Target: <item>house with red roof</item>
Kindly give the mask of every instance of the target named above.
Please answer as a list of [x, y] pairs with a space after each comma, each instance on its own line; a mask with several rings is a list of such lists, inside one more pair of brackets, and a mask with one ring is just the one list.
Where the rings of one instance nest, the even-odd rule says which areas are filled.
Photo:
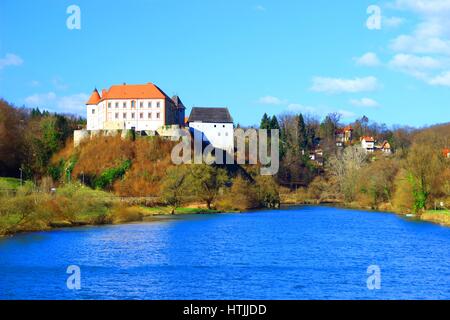
[[445, 158], [449, 158], [450, 160], [450, 150], [449, 148], [445, 148], [444, 150], [443, 148], [443, 154]]
[[371, 153], [375, 151], [375, 140], [373, 137], [369, 136], [364, 136], [360, 138], [361, 142], [361, 147], [366, 150], [366, 151]]
[[87, 118], [87, 130], [91, 131], [108, 130], [156, 131], [161, 128], [170, 125], [175, 125], [184, 126], [185, 114], [185, 107], [178, 96], [170, 97], [157, 86], [152, 83], [131, 85], [125, 84], [111, 86], [108, 90], [104, 89], [100, 93], [95, 88], [86, 104]]
[[337, 129], [335, 132], [336, 145], [339, 147], [345, 146], [343, 145], [346, 143], [348, 143], [352, 141], [353, 137], [353, 128], [350, 126], [346, 126], [346, 127], [341, 129]]
[[389, 142], [387, 140], [383, 141], [384, 142], [375, 148], [385, 154], [391, 154], [392, 152], [391, 146]]

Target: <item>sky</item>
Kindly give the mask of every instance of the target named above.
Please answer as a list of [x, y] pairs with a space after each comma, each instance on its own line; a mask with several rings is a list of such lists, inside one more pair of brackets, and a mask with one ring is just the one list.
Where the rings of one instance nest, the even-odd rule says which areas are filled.
[[[247, 125], [258, 124], [263, 114], [304, 113], [323, 117], [330, 112], [339, 112], [346, 123], [365, 115], [371, 120], [390, 125], [409, 125], [418, 127], [450, 121], [450, 0], [388, 0], [384, 1], [346, 0], [276, 0], [120, 0], [116, 1], [46, 0], [0, 0], [0, 97], [19, 106], [36, 107], [58, 112], [85, 115], [85, 103], [94, 88], [102, 89], [121, 83], [135, 84], [153, 82], [169, 95], [178, 94], [189, 110], [192, 106], [228, 107], [236, 123]], [[79, 18], [72, 9], [71, 4], [79, 8]]]

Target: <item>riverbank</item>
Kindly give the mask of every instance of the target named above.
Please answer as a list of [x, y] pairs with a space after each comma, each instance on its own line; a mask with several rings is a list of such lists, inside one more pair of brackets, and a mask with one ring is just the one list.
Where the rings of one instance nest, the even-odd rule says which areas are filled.
[[301, 205], [330, 205], [343, 208], [352, 209], [381, 212], [392, 213], [402, 216], [406, 216], [413, 217], [421, 221], [439, 224], [443, 226], [450, 227], [450, 210], [428, 210], [418, 215], [414, 215], [397, 210], [389, 203], [382, 203], [377, 208], [362, 205], [356, 202], [346, 203], [344, 201], [335, 199], [310, 199], [304, 198], [294, 193], [292, 194], [281, 194], [280, 197], [282, 201], [281, 204], [290, 206]]

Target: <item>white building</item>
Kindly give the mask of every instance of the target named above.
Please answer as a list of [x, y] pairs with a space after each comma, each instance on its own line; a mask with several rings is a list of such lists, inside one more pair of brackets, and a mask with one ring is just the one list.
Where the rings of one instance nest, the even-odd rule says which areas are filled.
[[375, 141], [373, 137], [369, 137], [368, 136], [364, 137], [361, 137], [361, 147], [367, 151], [368, 152], [374, 152], [375, 150]]
[[87, 130], [91, 131], [106, 130], [128, 130], [133, 129], [137, 131], [155, 131], [167, 125], [184, 125], [185, 107], [177, 95], [171, 98], [155, 85], [151, 83], [146, 84], [130, 85], [125, 84], [121, 85], [113, 85], [107, 90], [103, 89], [101, 94], [95, 89], [87, 103]]
[[234, 127], [232, 118], [227, 108], [203, 108], [193, 107], [188, 120], [189, 127], [194, 136], [201, 133], [202, 141], [210, 144], [216, 148], [221, 149], [231, 154], [234, 152]]

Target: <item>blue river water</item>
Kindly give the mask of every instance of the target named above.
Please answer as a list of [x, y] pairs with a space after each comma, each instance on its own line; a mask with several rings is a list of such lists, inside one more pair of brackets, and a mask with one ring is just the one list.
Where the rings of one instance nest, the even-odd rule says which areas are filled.
[[[0, 240], [0, 299], [450, 299], [450, 229], [429, 223], [410, 221], [392, 214], [341, 209], [332, 207], [305, 206], [253, 212], [242, 214], [196, 215], [182, 216], [162, 221], [97, 227], [87, 227], [23, 234]], [[69, 290], [66, 283], [69, 276], [66, 272], [69, 265], [80, 267], [81, 289]], [[369, 290], [367, 268], [374, 265], [379, 267], [380, 289]]]

